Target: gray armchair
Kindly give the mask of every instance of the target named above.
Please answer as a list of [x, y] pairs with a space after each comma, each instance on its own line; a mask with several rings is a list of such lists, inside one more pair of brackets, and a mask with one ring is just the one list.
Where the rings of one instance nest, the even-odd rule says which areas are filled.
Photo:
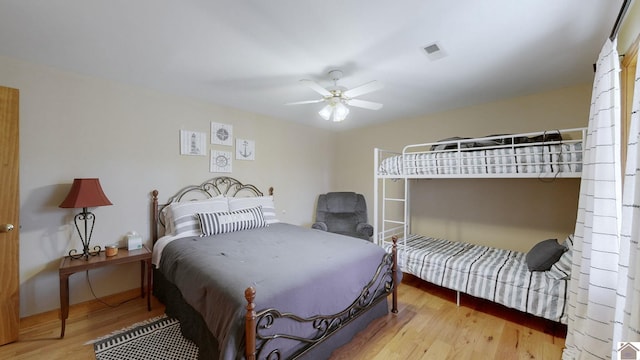
[[363, 195], [352, 192], [330, 192], [328, 193], [319, 195], [318, 200], [316, 214], [316, 222], [311, 226], [314, 229], [331, 232], [369, 240], [373, 233], [373, 227], [368, 224], [366, 202]]

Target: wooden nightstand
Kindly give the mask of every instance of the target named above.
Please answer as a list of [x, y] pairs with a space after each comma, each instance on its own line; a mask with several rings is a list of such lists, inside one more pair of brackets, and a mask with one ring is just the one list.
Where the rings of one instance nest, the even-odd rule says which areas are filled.
[[141, 297], [145, 298], [145, 272], [147, 281], [146, 293], [148, 310], [151, 311], [151, 295], [152, 273], [151, 252], [144, 245], [142, 249], [129, 251], [125, 248], [120, 248], [117, 255], [110, 257], [106, 257], [103, 251], [99, 255], [90, 257], [87, 261], [83, 258], [79, 259], [73, 259], [67, 256], [62, 259], [59, 270], [60, 288], [61, 320], [62, 327], [60, 337], [63, 338], [65, 331], [65, 324], [69, 311], [69, 276], [75, 273], [111, 265], [125, 264], [140, 261], [141, 267]]

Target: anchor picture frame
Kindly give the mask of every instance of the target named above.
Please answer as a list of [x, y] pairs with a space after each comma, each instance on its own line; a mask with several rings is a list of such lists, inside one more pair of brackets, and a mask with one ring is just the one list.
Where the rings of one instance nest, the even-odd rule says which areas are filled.
[[236, 138], [235, 157], [238, 160], [255, 160], [255, 141], [253, 140]]

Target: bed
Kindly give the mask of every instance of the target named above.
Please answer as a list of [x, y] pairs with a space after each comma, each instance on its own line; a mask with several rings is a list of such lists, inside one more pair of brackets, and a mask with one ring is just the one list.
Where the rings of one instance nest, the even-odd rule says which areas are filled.
[[[559, 253], [547, 255], [558, 260], [549, 260], [552, 264], [547, 271], [530, 271], [526, 253], [461, 242], [457, 242], [411, 234], [401, 246], [404, 257], [403, 271], [418, 277], [433, 284], [454, 290], [458, 293], [457, 302], [461, 293], [488, 300], [520, 311], [563, 324], [567, 324], [567, 308], [568, 284], [571, 265], [572, 247], [572, 237], [568, 236], [563, 243], [556, 245]], [[387, 249], [392, 245], [386, 244]]]
[[267, 197], [253, 185], [244, 184], [230, 177], [217, 177], [201, 184], [185, 187], [169, 198], [166, 204], [159, 204], [157, 190], [152, 191], [152, 215], [154, 279], [154, 293], [166, 306], [167, 315], [179, 318], [184, 336], [198, 344], [202, 359], [280, 359], [327, 358], [334, 349], [344, 344], [372, 321], [388, 313], [387, 296], [392, 293], [392, 311], [397, 313], [395, 251], [387, 252], [370, 242], [283, 223], [277, 220], [271, 191]]
[[566, 293], [572, 252], [566, 240], [561, 244], [556, 241], [545, 243], [555, 248], [554, 259], [540, 268], [528, 266], [527, 258], [532, 251], [524, 253], [434, 238], [411, 232], [411, 182], [422, 179], [495, 178], [533, 178], [549, 181], [559, 178], [580, 178], [582, 173], [582, 150], [587, 128], [568, 129], [518, 134], [492, 135], [477, 138], [455, 137], [435, 142], [406, 145], [401, 152], [374, 149], [374, 241], [386, 249], [390, 248], [393, 239], [398, 238], [399, 267], [402, 271], [416, 276], [424, 280], [456, 291], [458, 300], [461, 293], [489, 300], [540, 317], [566, 324]]
[[586, 128], [577, 128], [531, 133], [488, 136], [477, 138], [453, 137], [436, 142], [406, 145], [401, 153], [397, 153], [376, 149], [376, 175], [382, 177], [438, 178], [471, 177], [579, 177], [582, 165], [582, 140], [585, 136]]

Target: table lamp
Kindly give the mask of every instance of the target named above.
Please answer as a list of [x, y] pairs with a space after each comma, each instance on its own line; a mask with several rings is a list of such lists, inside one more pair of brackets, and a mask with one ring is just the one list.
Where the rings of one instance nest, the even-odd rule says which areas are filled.
[[[78, 259], [83, 258], [88, 261], [89, 256], [94, 256], [99, 254], [101, 247], [96, 245], [91, 251], [89, 245], [95, 222], [95, 216], [92, 212], [88, 211], [89, 207], [107, 206], [112, 204], [103, 192], [98, 178], [75, 178], [66, 199], [58, 206], [61, 208], [82, 208], [82, 212], [75, 215], [74, 220], [75, 226], [83, 245], [83, 252], [79, 253], [76, 249], [69, 250], [69, 256], [74, 259]], [[83, 222], [84, 233], [81, 230], [81, 223]]]

